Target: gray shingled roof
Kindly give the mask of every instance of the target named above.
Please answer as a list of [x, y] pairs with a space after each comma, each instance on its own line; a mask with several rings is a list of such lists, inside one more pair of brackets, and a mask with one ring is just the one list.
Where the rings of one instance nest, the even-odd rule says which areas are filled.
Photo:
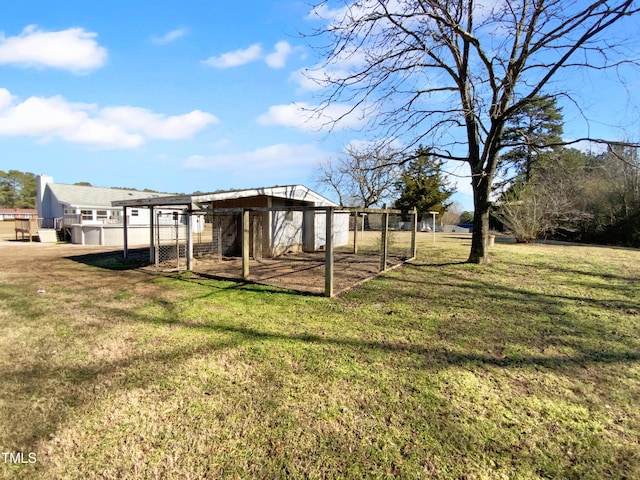
[[122, 200], [128, 200], [168, 196], [172, 194], [115, 189], [87, 186], [85, 186], [50, 183], [48, 186], [59, 202], [73, 206], [96, 207], [106, 207], [111, 208], [113, 201]]

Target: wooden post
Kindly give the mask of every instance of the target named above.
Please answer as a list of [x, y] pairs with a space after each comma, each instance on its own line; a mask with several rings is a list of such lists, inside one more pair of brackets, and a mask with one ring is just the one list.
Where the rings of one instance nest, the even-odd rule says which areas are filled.
[[179, 237], [179, 225], [180, 221], [178, 212], [173, 211], [174, 225], [175, 232], [176, 252], [176, 269], [180, 270], [179, 269], [180, 267], [179, 256], [180, 252]]
[[326, 224], [325, 259], [325, 289], [324, 294], [328, 297], [332, 297], [334, 293], [334, 256], [333, 239], [334, 207], [328, 207], [326, 211]]
[[353, 253], [357, 255], [358, 249], [357, 235], [358, 231], [358, 214], [357, 209], [354, 213], [354, 234]]
[[382, 249], [381, 256], [381, 271], [385, 271], [387, 269], [387, 265], [388, 247], [387, 243], [388, 235], [389, 218], [389, 214], [386, 210], [386, 203], [383, 207], [386, 211], [383, 214], [382, 230], [381, 249]]
[[413, 260], [417, 255], [417, 227], [418, 215], [417, 210], [415, 206], [411, 214], [412, 219], [413, 223], [412, 225], [411, 240], [411, 252], [410, 256]]
[[[126, 259], [128, 258], [128, 235], [127, 214], [127, 207], [123, 205], [123, 233], [124, 247], [123, 252], [125, 260]], [[84, 238], [83, 240], [83, 245], [84, 243]]]
[[242, 257], [243, 279], [248, 279], [249, 275], [249, 265], [250, 235], [250, 210], [243, 210], [243, 226], [242, 249]]
[[155, 224], [154, 211], [154, 207], [150, 205], [149, 219], [150, 217], [150, 239], [149, 258], [149, 262], [152, 263], [155, 261], [155, 241], [154, 230]]
[[155, 231], [157, 240], [154, 253], [155, 257], [155, 266], [159, 268], [160, 256], [160, 233], [161, 223], [160, 225], [161, 212], [157, 212], [156, 233]]
[[215, 227], [215, 220], [213, 223], [214, 227], [212, 228], [215, 228], [217, 232], [217, 246], [218, 258], [218, 262], [221, 262], [222, 260], [222, 219], [221, 215], [217, 215], [219, 216], [213, 217], [218, 220], [217, 221], [217, 227]]
[[193, 256], [193, 246], [192, 223], [192, 209], [190, 205], [187, 210], [187, 218], [186, 222], [187, 234], [186, 256], [187, 268], [188, 272], [192, 270]]

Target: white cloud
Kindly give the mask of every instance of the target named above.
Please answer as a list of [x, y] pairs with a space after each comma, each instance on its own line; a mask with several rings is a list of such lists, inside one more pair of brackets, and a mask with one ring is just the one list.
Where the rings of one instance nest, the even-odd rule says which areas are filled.
[[265, 61], [269, 67], [274, 68], [283, 68], [286, 64], [286, 60], [293, 50], [291, 46], [287, 41], [281, 41], [276, 43], [274, 52], [266, 56]]
[[150, 138], [169, 140], [175, 140], [187, 138], [198, 132], [210, 124], [219, 122], [213, 115], [197, 110], [181, 115], [169, 116], [141, 108], [128, 106], [99, 108], [95, 104], [72, 103], [60, 96], [48, 97], [31, 97], [21, 102], [10, 94], [7, 89], [0, 89], [0, 136], [20, 136], [37, 137], [44, 141], [59, 139], [73, 143], [79, 143], [101, 148], [136, 148]]
[[170, 43], [184, 36], [188, 33], [188, 30], [184, 28], [176, 29], [170, 31], [164, 35], [160, 37], [152, 37], [150, 42], [155, 45], [162, 46]]
[[102, 119], [111, 122], [131, 131], [140, 132], [151, 138], [173, 140], [185, 138], [200, 130], [209, 124], [219, 122], [216, 118], [210, 114], [197, 110], [179, 116], [169, 116], [158, 114], [146, 109], [138, 107], [124, 106], [120, 107], [107, 107], [101, 110], [100, 115]]
[[261, 58], [262, 54], [262, 48], [260, 44], [254, 44], [245, 49], [241, 49], [230, 52], [224, 53], [222, 55], [215, 57], [213, 56], [203, 61], [207, 65], [222, 69], [239, 66], [255, 61]]
[[7, 64], [28, 67], [47, 67], [68, 70], [79, 74], [91, 71], [103, 66], [107, 58], [107, 52], [105, 48], [98, 45], [95, 39], [97, 33], [87, 32], [82, 28], [72, 28], [65, 30], [53, 32], [42, 31], [33, 24], [25, 28], [19, 36], [7, 37], [0, 33], [0, 64]]
[[312, 20], [318, 19], [321, 20], [334, 20], [339, 19], [344, 17], [349, 8], [348, 6], [342, 7], [343, 8], [331, 9], [326, 3], [322, 3], [322, 4], [312, 9], [306, 18]]
[[224, 53], [218, 56], [212, 56], [203, 61], [204, 64], [217, 68], [223, 69], [240, 66], [263, 59], [270, 68], [283, 68], [286, 64], [288, 57], [293, 53], [294, 49], [287, 41], [280, 41], [275, 44], [273, 52], [264, 56], [261, 44], [254, 44], [246, 48]]
[[294, 145], [282, 144], [268, 146], [251, 151], [234, 153], [220, 154], [211, 156], [193, 155], [184, 162], [184, 167], [192, 169], [221, 169], [231, 171], [241, 171], [248, 175], [261, 175], [256, 177], [256, 181], [260, 181], [263, 175], [268, 174], [278, 175], [285, 170], [303, 170], [311, 167], [327, 157], [327, 153], [320, 150], [313, 144]]
[[331, 86], [332, 82], [349, 77], [352, 73], [364, 67], [367, 63], [367, 52], [363, 49], [353, 49], [345, 48], [332, 59], [330, 63], [321, 63], [314, 66], [293, 72], [291, 76], [291, 80], [298, 84], [302, 91], [316, 91]]
[[138, 147], [144, 143], [144, 138], [141, 134], [127, 132], [120, 126], [116, 124], [111, 124], [100, 119], [88, 118], [82, 118], [75, 128], [61, 130], [60, 135], [63, 139], [72, 143], [76, 143], [83, 144], [98, 148], [107, 149], [119, 149], [134, 148]]
[[362, 127], [366, 122], [363, 109], [343, 104], [332, 104], [322, 109], [317, 106], [302, 102], [303, 103], [271, 106], [267, 112], [258, 118], [258, 123], [265, 126], [278, 125], [292, 127], [308, 132], [326, 131], [330, 129], [339, 130]]

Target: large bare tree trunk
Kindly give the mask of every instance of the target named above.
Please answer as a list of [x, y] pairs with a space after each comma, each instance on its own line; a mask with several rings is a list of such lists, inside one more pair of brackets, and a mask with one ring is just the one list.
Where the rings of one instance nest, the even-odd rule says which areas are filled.
[[486, 177], [480, 176], [474, 176], [473, 181], [474, 211], [474, 219], [471, 248], [469, 257], [467, 261], [470, 263], [483, 264], [489, 263], [488, 243], [489, 221], [489, 213], [490, 203], [489, 199], [490, 191], [490, 187], [489, 182]]

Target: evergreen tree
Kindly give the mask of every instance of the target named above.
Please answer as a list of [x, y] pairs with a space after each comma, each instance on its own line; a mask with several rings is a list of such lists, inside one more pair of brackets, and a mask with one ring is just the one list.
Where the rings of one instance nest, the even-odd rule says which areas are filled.
[[502, 137], [502, 146], [510, 149], [500, 157], [499, 166], [501, 176], [506, 179], [507, 184], [514, 176], [518, 181], [529, 182], [536, 163], [545, 159], [553, 148], [549, 146], [558, 145], [562, 141], [561, 136], [563, 132], [563, 121], [562, 108], [558, 107], [556, 98], [548, 96], [535, 96], [512, 116], [506, 124]]
[[36, 177], [33, 173], [23, 172], [16, 170], [9, 170], [8, 172], [0, 171], [0, 206], [6, 208], [35, 208], [36, 204]]
[[405, 167], [396, 186], [400, 192], [400, 198], [395, 201], [394, 208], [407, 212], [416, 207], [420, 219], [431, 211], [444, 212], [448, 206], [446, 202], [453, 193], [447, 186], [446, 182], [443, 178], [441, 169], [442, 164], [432, 158], [429, 151], [420, 146], [416, 152], [415, 157]]

